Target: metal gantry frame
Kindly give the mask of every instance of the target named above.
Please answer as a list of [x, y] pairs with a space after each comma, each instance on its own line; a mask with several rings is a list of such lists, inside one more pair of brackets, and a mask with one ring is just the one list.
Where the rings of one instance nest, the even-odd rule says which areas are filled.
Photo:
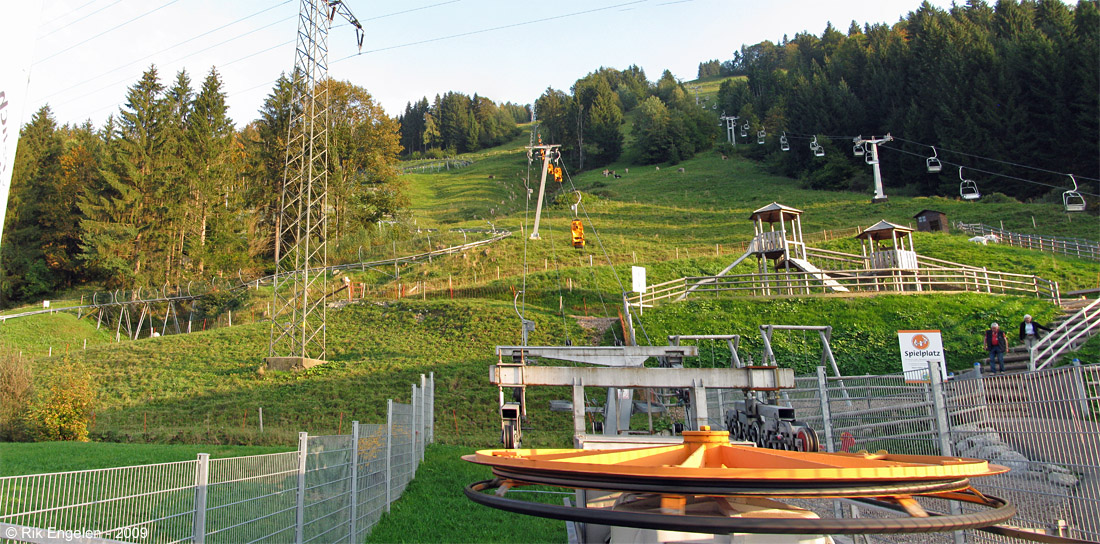
[[276, 273], [274, 277], [272, 312], [268, 356], [323, 360], [326, 356], [327, 234], [328, 109], [329, 99], [326, 79], [328, 71], [328, 30], [337, 13], [355, 27], [360, 49], [363, 42], [363, 28], [341, 0], [301, 0], [292, 85], [293, 98], [281, 200], [277, 221], [275, 247]]

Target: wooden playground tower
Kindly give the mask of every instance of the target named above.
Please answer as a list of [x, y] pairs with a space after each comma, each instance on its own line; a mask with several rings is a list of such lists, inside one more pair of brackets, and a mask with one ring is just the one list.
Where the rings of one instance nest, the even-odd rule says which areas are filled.
[[882, 279], [887, 290], [905, 291], [906, 287], [918, 291], [923, 290], [917, 278], [917, 273], [919, 266], [912, 238], [915, 229], [881, 220], [863, 231], [855, 237], [861, 240], [862, 252], [870, 274]]
[[[809, 279], [814, 278], [827, 288], [836, 292], [847, 292], [848, 290], [807, 260], [807, 249], [803, 239], [801, 220], [802, 210], [774, 202], [753, 212], [750, 216], [754, 226], [754, 237], [746, 253], [756, 256], [758, 264], [757, 272], [760, 277], [760, 294], [769, 295], [776, 291], [791, 294], [799, 292], [809, 292], [811, 286]], [[769, 272], [769, 261], [773, 262]]]

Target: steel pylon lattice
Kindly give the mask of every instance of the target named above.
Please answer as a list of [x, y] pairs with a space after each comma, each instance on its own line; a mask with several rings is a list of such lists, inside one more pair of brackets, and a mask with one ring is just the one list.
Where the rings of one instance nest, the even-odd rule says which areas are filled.
[[298, 357], [323, 360], [326, 356], [327, 234], [328, 132], [328, 32], [334, 17], [339, 14], [355, 26], [360, 49], [363, 41], [363, 28], [340, 0], [301, 0], [296, 45], [288, 142], [275, 245], [276, 273], [274, 278], [269, 357]]

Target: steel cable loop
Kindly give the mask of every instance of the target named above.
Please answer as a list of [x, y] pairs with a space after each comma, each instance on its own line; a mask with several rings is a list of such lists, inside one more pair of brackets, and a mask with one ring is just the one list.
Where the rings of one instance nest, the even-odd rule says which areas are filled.
[[494, 466], [491, 471], [499, 478], [551, 486], [608, 489], [645, 493], [669, 492], [682, 494], [761, 495], [772, 497], [799, 498], [844, 497], [946, 493], [967, 490], [971, 485], [969, 479], [964, 478], [890, 484], [866, 485], [805, 486], [798, 482], [753, 481], [733, 482], [710, 479], [662, 477], [634, 477], [618, 474], [588, 474], [581, 476], [561, 472], [510, 470], [506, 467]]
[[[624, 298], [627, 292], [603, 243], [595, 224], [591, 219], [582, 201], [578, 207], [584, 214], [586, 220], [589, 224], [589, 228], [591, 229], [615, 279], [620, 288], [620, 292]], [[652, 345], [652, 342], [645, 328], [644, 324], [639, 315], [638, 324], [646, 339], [648, 345]], [[566, 178], [569, 182], [570, 188], [574, 191], [578, 191], [566, 167], [563, 166], [563, 172]], [[624, 329], [624, 344], [626, 340], [627, 331]]]
[[990, 509], [972, 513], [956, 515], [933, 515], [922, 518], [871, 519], [867, 518], [841, 519], [836, 518], [810, 519], [731, 518], [727, 517], [630, 512], [593, 508], [570, 507], [524, 501], [482, 492], [497, 488], [503, 483], [499, 478], [472, 483], [464, 488], [465, 496], [476, 503], [510, 512], [561, 520], [648, 529], [660, 529], [713, 534], [726, 534], [734, 532], [792, 534], [882, 534], [935, 532], [981, 528], [1005, 521], [1015, 515], [1016, 508], [1003, 499], [988, 496]]

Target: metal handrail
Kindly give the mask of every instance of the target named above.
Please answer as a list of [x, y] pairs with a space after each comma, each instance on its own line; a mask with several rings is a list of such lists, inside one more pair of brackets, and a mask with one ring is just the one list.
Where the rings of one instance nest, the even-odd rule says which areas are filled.
[[1029, 367], [1031, 371], [1040, 370], [1051, 364], [1064, 353], [1072, 348], [1077, 340], [1084, 336], [1091, 336], [1094, 329], [1100, 328], [1100, 297], [1083, 308], [1065, 321], [1058, 327], [1034, 344], [1029, 352]]

